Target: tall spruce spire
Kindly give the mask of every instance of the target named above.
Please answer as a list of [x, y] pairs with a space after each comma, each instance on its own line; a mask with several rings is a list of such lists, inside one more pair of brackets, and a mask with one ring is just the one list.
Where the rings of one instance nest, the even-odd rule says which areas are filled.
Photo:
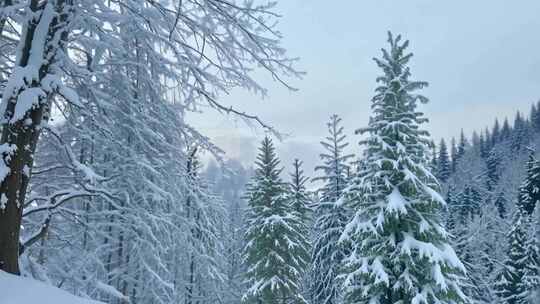
[[353, 246], [350, 255], [345, 259], [344, 276], [345, 303], [466, 303], [467, 299], [461, 288], [465, 268], [448, 242], [448, 237], [439, 217], [440, 209], [446, 205], [439, 193], [439, 183], [428, 168], [429, 134], [420, 127], [428, 120], [417, 109], [418, 103], [427, 103], [427, 98], [415, 92], [425, 87], [428, 83], [410, 80], [411, 73], [407, 65], [412, 56], [407, 50], [409, 42], [389, 33], [388, 39], [390, 50], [382, 49], [382, 57], [374, 60], [384, 73], [376, 79], [379, 85], [372, 100], [372, 114], [368, 127], [358, 131], [368, 136], [361, 143], [365, 148], [364, 164], [353, 184], [345, 195], [346, 203], [357, 211], [341, 238], [341, 243]]

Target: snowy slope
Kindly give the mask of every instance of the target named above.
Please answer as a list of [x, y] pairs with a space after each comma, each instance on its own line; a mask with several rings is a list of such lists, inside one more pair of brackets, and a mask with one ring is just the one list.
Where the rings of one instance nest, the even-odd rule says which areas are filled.
[[65, 291], [28, 278], [15, 276], [2, 271], [0, 271], [0, 304], [104, 304], [100, 302], [84, 299], [72, 295]]

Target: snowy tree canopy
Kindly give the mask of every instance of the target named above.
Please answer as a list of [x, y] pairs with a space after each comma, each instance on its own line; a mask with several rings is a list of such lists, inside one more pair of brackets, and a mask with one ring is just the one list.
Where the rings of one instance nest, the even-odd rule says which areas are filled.
[[352, 245], [351, 254], [344, 259], [345, 303], [465, 303], [467, 298], [460, 288], [465, 268], [448, 242], [448, 237], [439, 217], [439, 210], [446, 205], [438, 190], [439, 186], [436, 179], [427, 168], [430, 139], [427, 132], [420, 128], [427, 120], [417, 109], [418, 103], [427, 103], [427, 98], [414, 92], [424, 87], [427, 83], [410, 80], [411, 73], [407, 65], [413, 54], [406, 52], [409, 42], [388, 33], [389, 50], [382, 49], [382, 58], [374, 60], [384, 73], [376, 79], [379, 85], [372, 100], [372, 114], [368, 127], [357, 131], [362, 134], [367, 134], [367, 138], [361, 142], [365, 147], [364, 163], [357, 177], [345, 195], [347, 202], [356, 212], [341, 238], [341, 243]]
[[246, 276], [248, 288], [243, 299], [244, 303], [308, 303], [299, 292], [302, 275], [308, 261], [308, 240], [304, 234], [301, 218], [288, 201], [287, 186], [279, 176], [282, 170], [279, 166], [279, 161], [275, 153], [275, 149], [270, 139], [266, 137], [263, 141], [257, 158], [255, 175], [248, 186], [246, 194], [248, 205], [245, 239], [246, 243], [245, 252]]
[[339, 303], [341, 297], [340, 290], [340, 283], [337, 278], [342, 259], [345, 255], [345, 250], [337, 243], [350, 216], [349, 210], [344, 206], [338, 203], [349, 182], [350, 160], [354, 158], [352, 154], [347, 154], [343, 151], [348, 145], [340, 117], [334, 113], [327, 124], [328, 134], [321, 143], [325, 152], [319, 155], [322, 163], [314, 169], [321, 174], [312, 180], [324, 182], [320, 189], [320, 200], [315, 207], [314, 237], [312, 253], [311, 278], [311, 293], [315, 301], [326, 304]]

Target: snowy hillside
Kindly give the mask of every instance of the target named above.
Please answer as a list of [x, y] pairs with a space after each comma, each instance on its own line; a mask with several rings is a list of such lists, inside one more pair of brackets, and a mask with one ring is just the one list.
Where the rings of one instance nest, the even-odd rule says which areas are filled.
[[0, 271], [0, 303], [5, 304], [103, 304], [100, 302], [84, 299], [72, 295], [65, 291], [28, 278], [15, 276], [2, 271]]

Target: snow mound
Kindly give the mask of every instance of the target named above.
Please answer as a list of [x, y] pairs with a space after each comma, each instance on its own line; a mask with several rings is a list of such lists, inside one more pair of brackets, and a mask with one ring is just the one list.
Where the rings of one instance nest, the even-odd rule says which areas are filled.
[[104, 303], [77, 297], [65, 291], [32, 279], [17, 276], [0, 271], [0, 303], [3, 304], [104, 304]]

